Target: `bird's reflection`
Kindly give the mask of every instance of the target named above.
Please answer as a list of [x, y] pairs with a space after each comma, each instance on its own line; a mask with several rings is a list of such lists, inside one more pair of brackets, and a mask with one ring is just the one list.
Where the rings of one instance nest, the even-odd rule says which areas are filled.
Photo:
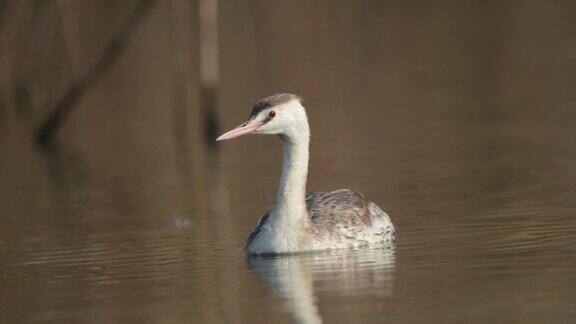
[[257, 272], [277, 295], [282, 299], [287, 310], [297, 323], [323, 323], [317, 305], [317, 293], [334, 293], [347, 295], [360, 294], [372, 294], [382, 297], [390, 296], [393, 291], [395, 260], [395, 251], [393, 246], [386, 249], [323, 253], [264, 258], [254, 257], [247, 259], [249, 266]]

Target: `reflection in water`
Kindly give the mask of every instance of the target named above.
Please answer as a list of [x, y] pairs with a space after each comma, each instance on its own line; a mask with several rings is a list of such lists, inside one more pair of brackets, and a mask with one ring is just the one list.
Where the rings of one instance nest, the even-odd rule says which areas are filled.
[[50, 191], [57, 209], [60, 210], [60, 214], [54, 218], [55, 226], [70, 226], [70, 222], [74, 222], [75, 216], [83, 206], [82, 199], [84, 200], [90, 178], [90, 171], [82, 155], [74, 149], [56, 141], [47, 146], [41, 148], [37, 151], [42, 153], [43, 162], [46, 168], [47, 179], [49, 180], [50, 187]]
[[391, 295], [393, 291], [395, 260], [395, 250], [393, 246], [387, 249], [354, 251], [336, 251], [318, 254], [309, 254], [266, 258], [252, 257], [247, 260], [248, 264], [260, 274], [275, 293], [284, 300], [285, 306], [297, 323], [321, 323], [322, 321], [317, 305], [318, 293], [327, 292], [332, 294], [337, 293], [348, 295], [360, 292], [373, 294], [380, 297], [386, 297]]
[[[27, 322], [280, 323], [287, 315], [277, 309], [286, 307], [298, 321], [377, 323], [532, 323], [573, 322], [576, 296], [576, 158], [575, 61], [575, 2], [484, 2], [449, 1], [435, 4], [379, 1], [352, 2], [202, 1], [217, 6], [211, 13], [218, 55], [203, 55], [220, 71], [214, 101], [223, 125], [245, 118], [246, 108], [254, 99], [282, 90], [305, 95], [313, 128], [310, 191], [334, 190], [345, 184], [381, 204], [396, 219], [401, 239], [388, 257], [366, 252], [248, 260], [254, 271], [247, 271], [241, 247], [249, 231], [275, 197], [281, 153], [274, 138], [245, 139], [213, 151], [207, 147], [202, 103], [200, 70], [198, 2], [175, 0], [158, 4], [134, 34], [119, 62], [82, 99], [76, 112], [59, 135], [64, 146], [41, 156], [31, 147], [29, 128], [47, 115], [44, 103], [61, 96], [78, 71], [69, 71], [58, 30], [62, 19], [52, 5], [4, 0], [0, 47], [14, 50], [0, 53], [2, 92], [0, 124], [0, 323]], [[84, 63], [95, 62], [120, 22], [135, 6], [126, 1], [108, 2], [66, 1], [75, 18]], [[255, 271], [265, 280], [254, 290]]]
[[199, 39], [200, 79], [201, 105], [200, 106], [204, 130], [205, 142], [208, 148], [212, 150], [218, 148], [213, 140], [217, 136], [218, 130], [218, 123], [216, 111], [218, 106], [218, 91], [219, 77], [218, 54], [218, 3], [214, 0], [202, 0], [198, 2], [199, 20]]

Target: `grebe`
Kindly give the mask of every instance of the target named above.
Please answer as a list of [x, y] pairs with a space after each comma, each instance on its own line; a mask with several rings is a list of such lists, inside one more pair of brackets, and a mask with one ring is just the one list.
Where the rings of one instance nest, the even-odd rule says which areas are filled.
[[280, 93], [260, 100], [254, 105], [248, 120], [232, 130], [218, 137], [217, 141], [227, 140], [251, 133], [279, 135], [283, 146], [283, 158], [281, 178], [277, 195], [274, 205], [259, 221], [250, 234], [245, 245], [246, 255], [276, 254], [359, 247], [393, 242], [395, 235], [395, 229], [388, 215], [374, 203], [366, 200], [362, 194], [347, 189], [325, 192], [306, 193], [306, 185], [308, 169], [310, 132], [307, 115], [302, 103], [302, 98], [293, 94]]

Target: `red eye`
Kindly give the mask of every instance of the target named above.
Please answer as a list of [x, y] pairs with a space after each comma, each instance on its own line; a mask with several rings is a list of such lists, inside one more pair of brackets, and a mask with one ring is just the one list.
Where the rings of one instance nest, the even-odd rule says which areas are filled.
[[270, 111], [268, 117], [270, 118], [274, 118], [276, 114], [276, 112], [274, 111]]

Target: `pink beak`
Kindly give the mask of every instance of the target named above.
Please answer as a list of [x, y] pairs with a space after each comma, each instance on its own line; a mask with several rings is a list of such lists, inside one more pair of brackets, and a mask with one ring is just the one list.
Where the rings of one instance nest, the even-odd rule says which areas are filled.
[[216, 141], [220, 141], [232, 139], [243, 135], [252, 133], [259, 129], [263, 124], [264, 126], [264, 122], [258, 121], [257, 122], [253, 122], [245, 124], [243, 124], [227, 132], [216, 139]]

